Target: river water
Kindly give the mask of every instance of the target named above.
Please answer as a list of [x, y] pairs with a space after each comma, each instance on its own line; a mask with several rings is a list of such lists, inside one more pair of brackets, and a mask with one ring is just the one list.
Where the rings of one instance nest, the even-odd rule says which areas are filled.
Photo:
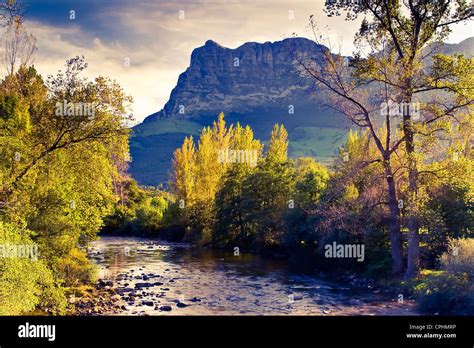
[[120, 294], [124, 304], [122, 314], [127, 315], [378, 315], [416, 315], [412, 302], [406, 301], [399, 303], [396, 298], [391, 298], [370, 289], [356, 289], [347, 285], [320, 279], [312, 275], [294, 273], [289, 270], [285, 261], [269, 259], [249, 254], [241, 254], [237, 256], [232, 253], [210, 250], [179, 243], [172, 243], [155, 240], [127, 237], [103, 237], [90, 247], [90, 255], [99, 267], [99, 277], [112, 280], [116, 291]]

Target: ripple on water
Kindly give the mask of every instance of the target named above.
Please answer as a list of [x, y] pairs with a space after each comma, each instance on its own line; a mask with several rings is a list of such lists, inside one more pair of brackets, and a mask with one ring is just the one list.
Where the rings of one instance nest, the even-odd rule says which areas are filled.
[[92, 245], [89, 251], [92, 259], [100, 268], [99, 277], [114, 279], [114, 287], [126, 302], [123, 314], [142, 315], [297, 315], [414, 315], [413, 306], [408, 302], [401, 304], [373, 293], [353, 289], [347, 286], [328, 282], [312, 276], [291, 273], [283, 261], [266, 259], [246, 254], [236, 257], [229, 253], [196, 248], [186, 244], [172, 243], [135, 238], [104, 237]]

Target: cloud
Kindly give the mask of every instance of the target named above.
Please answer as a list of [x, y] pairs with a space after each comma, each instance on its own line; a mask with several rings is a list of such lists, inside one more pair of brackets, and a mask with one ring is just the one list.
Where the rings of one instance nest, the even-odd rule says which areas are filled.
[[[67, 58], [84, 54], [89, 64], [86, 74], [90, 77], [105, 75], [117, 80], [127, 92], [134, 97], [134, 115], [138, 121], [162, 108], [181, 73], [188, 67], [192, 50], [211, 39], [226, 47], [235, 48], [249, 41], [261, 42], [282, 40], [295, 34], [311, 38], [311, 34], [307, 28], [309, 16], [314, 13], [320, 29], [328, 34], [333, 42], [342, 41], [342, 53], [351, 54], [353, 36], [359, 24], [355, 22], [347, 22], [342, 18], [328, 18], [322, 11], [324, 1], [255, 1], [242, 0], [212, 1], [196, 0], [180, 2], [148, 0], [137, 1], [121, 0], [82, 1], [70, 0], [31, 0], [28, 4], [27, 22], [28, 28], [38, 39], [39, 50], [34, 63], [43, 75], [52, 74], [63, 68]], [[466, 28], [452, 33], [457, 42], [467, 37]], [[69, 16], [70, 10], [75, 10], [75, 19], [71, 20]], [[129, 68], [124, 65], [126, 58], [131, 62]]]

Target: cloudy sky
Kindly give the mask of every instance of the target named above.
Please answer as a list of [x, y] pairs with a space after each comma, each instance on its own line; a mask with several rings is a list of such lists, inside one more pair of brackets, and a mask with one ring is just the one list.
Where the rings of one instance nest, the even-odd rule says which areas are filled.
[[[65, 60], [76, 55], [84, 55], [89, 64], [86, 75], [90, 77], [104, 75], [116, 79], [134, 99], [134, 116], [137, 121], [141, 121], [148, 115], [161, 109], [168, 98], [180, 75], [188, 67], [192, 50], [204, 44], [206, 40], [211, 39], [226, 47], [235, 48], [248, 41], [262, 42], [282, 40], [293, 35], [311, 37], [307, 27], [309, 16], [314, 14], [320, 28], [327, 33], [333, 41], [342, 42], [342, 52], [349, 55], [352, 51], [352, 37], [359, 24], [345, 21], [341, 18], [328, 18], [322, 11], [324, 0], [122, 0], [23, 0], [27, 8], [27, 30], [38, 38], [38, 51], [35, 58], [35, 65], [43, 76], [53, 74], [64, 67]], [[457, 26], [448, 41], [456, 43], [474, 34], [473, 22], [468, 25]]]

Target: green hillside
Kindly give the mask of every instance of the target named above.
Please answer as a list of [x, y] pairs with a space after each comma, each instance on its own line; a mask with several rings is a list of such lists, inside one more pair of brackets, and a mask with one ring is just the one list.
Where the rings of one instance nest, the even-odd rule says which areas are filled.
[[[288, 130], [290, 143], [289, 152], [291, 157], [309, 156], [326, 163], [337, 153], [337, 149], [344, 142], [348, 130], [341, 118], [331, 113], [306, 109], [290, 116], [284, 115], [275, 116], [275, 112], [258, 113], [259, 117], [233, 114], [226, 115], [227, 124], [239, 122], [244, 125], [249, 124], [255, 131], [256, 136], [266, 141], [269, 137], [272, 128], [275, 123], [283, 123]], [[185, 137], [191, 135], [196, 137], [204, 126], [211, 125], [217, 115], [213, 115], [196, 120], [174, 119], [161, 119], [143, 123], [135, 127], [130, 141], [132, 160], [130, 171], [133, 177], [141, 184], [154, 186], [168, 181], [173, 153], [176, 148], [180, 147]]]

